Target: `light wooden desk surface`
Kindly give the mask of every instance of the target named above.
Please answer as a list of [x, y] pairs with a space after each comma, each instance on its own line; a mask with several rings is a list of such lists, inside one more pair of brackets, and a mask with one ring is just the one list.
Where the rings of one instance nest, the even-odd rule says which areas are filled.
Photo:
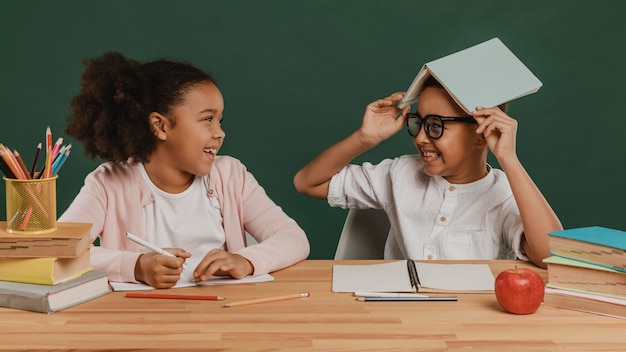
[[[0, 351], [27, 348], [35, 350], [143, 350], [147, 349], [221, 351], [431, 351], [626, 351], [626, 320], [542, 306], [535, 314], [519, 316], [506, 313], [499, 307], [494, 294], [460, 294], [457, 302], [357, 302], [350, 293], [335, 293], [331, 292], [332, 264], [376, 263], [380, 261], [358, 261], [309, 260], [273, 274], [275, 282], [166, 290], [160, 292], [226, 296], [226, 301], [204, 301], [124, 298], [124, 292], [116, 292], [51, 315], [10, 309], [0, 308]], [[312, 297], [292, 300], [229, 308], [222, 308], [223, 303], [255, 298], [297, 293], [308, 290]], [[530, 266], [522, 262], [494, 261], [489, 263], [495, 275], [508, 268]], [[534, 267], [545, 279], [547, 271]]]

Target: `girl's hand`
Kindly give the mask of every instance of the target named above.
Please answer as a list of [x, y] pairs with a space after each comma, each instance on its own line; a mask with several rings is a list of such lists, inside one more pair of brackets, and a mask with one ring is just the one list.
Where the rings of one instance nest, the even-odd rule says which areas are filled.
[[363, 119], [362, 125], [359, 130], [364, 140], [366, 140], [371, 144], [375, 145], [389, 138], [400, 130], [405, 125], [406, 115], [410, 108], [410, 105], [402, 109], [398, 109], [394, 104], [401, 100], [405, 93], [394, 93], [388, 97], [372, 102], [367, 107]]
[[183, 270], [183, 265], [186, 258], [190, 258], [191, 254], [179, 248], [165, 249], [178, 257], [174, 258], [153, 252], [140, 255], [135, 266], [135, 277], [137, 281], [143, 282], [155, 288], [169, 288], [175, 285], [178, 281]]
[[516, 151], [516, 141], [517, 121], [509, 116], [500, 109], [496, 107], [492, 108], [486, 108], [478, 107], [472, 114], [480, 126], [476, 130], [476, 134], [483, 134], [487, 142], [489, 148], [501, 164], [510, 158], [517, 158]]
[[208, 279], [213, 275], [229, 275], [235, 278], [240, 279], [252, 274], [254, 272], [254, 268], [248, 260], [242, 256], [237, 254], [233, 254], [223, 250], [213, 249], [207, 253], [203, 259], [198, 265], [193, 274], [197, 282], [198, 281], [204, 281]]

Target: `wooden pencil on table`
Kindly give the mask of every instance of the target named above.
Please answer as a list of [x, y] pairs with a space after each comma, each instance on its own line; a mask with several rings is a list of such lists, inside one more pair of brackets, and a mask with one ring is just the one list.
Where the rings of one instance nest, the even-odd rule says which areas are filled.
[[230, 303], [225, 304], [223, 307], [232, 307], [263, 303], [295, 299], [307, 297], [311, 297], [309, 292], [300, 292], [302, 293], [279, 296], [255, 299], [242, 301]]
[[194, 300], [211, 300], [220, 301], [226, 298], [219, 296], [197, 295], [192, 295], [170, 294], [148, 293], [126, 293], [125, 297], [130, 298], [146, 298], [167, 299], [171, 299]]

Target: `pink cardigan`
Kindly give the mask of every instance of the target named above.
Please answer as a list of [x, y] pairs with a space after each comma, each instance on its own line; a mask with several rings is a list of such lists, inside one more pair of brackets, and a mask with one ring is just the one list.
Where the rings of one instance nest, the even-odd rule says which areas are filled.
[[[211, 170], [209, 188], [217, 197], [220, 203], [226, 240], [226, 249], [230, 252], [242, 255], [252, 263], [255, 269], [254, 276], [285, 268], [307, 258], [310, 249], [308, 240], [303, 230], [271, 200], [253, 176], [238, 159], [226, 156], [217, 156]], [[103, 163], [86, 177], [84, 185], [77, 196], [58, 221], [63, 222], [88, 222], [93, 224], [92, 237], [100, 236], [100, 246], [93, 247], [91, 254], [91, 265], [96, 270], [108, 272], [110, 281], [135, 282], [134, 271], [136, 261], [140, 254], [141, 246], [125, 238], [123, 233], [130, 232], [142, 238], [147, 238], [142, 208], [154, 200], [152, 193], [140, 174], [136, 166], [128, 163], [114, 165], [110, 163]], [[246, 231], [260, 243], [246, 247], [245, 231]]]

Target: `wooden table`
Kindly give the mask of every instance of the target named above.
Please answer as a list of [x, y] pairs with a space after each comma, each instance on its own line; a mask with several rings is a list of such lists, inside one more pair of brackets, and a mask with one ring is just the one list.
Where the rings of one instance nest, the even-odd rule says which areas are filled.
[[[457, 302], [356, 302], [351, 293], [331, 293], [332, 264], [377, 263], [381, 261], [352, 261], [308, 260], [274, 274], [275, 282], [167, 290], [159, 293], [204, 294], [226, 296], [226, 301], [204, 301], [125, 298], [123, 292], [116, 292], [51, 315], [0, 308], [0, 349], [14, 350], [24, 348], [35, 350], [135, 350], [270, 351], [554, 351], [626, 351], [626, 320], [543, 306], [534, 314], [521, 316], [505, 313], [499, 306], [493, 294], [460, 294]], [[296, 293], [309, 290], [311, 297], [293, 300], [229, 308], [222, 308], [223, 303], [255, 298]], [[494, 275], [507, 268], [531, 266], [523, 262], [493, 261], [489, 263]], [[534, 267], [545, 279], [547, 271]]]

